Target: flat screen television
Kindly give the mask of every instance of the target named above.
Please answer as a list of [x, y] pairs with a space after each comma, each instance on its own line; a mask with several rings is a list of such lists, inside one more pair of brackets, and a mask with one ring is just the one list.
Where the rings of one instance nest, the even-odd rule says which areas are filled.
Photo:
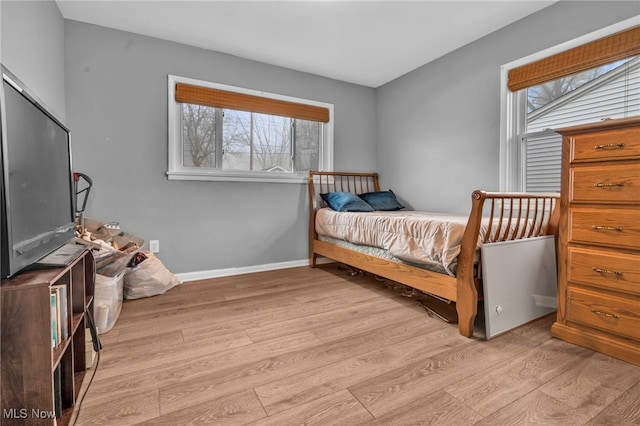
[[2, 85], [0, 89], [1, 145], [1, 235], [0, 257], [1, 261], [1, 277], [6, 278], [33, 264], [43, 257], [62, 246], [74, 237], [75, 227], [74, 191], [72, 171], [70, 137], [69, 129], [47, 109], [29, 89], [4, 67], [0, 65], [2, 73]]

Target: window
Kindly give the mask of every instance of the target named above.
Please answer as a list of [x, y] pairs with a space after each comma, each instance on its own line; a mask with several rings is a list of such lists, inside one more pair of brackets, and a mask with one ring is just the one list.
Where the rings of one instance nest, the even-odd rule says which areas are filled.
[[609, 118], [621, 118], [640, 114], [640, 57], [618, 61], [538, 85], [523, 89], [524, 94], [520, 95], [518, 108], [526, 111], [524, 119], [516, 137], [521, 146], [521, 190], [528, 192], [560, 192], [561, 156], [562, 137], [553, 130], [565, 127], [594, 122]]
[[168, 179], [257, 181], [272, 182], [305, 182], [307, 170], [332, 170], [332, 105], [328, 104], [260, 92], [174, 76], [169, 76], [169, 166]]
[[553, 55], [542, 53], [543, 58], [532, 62], [529, 57], [503, 67], [502, 74], [504, 84], [503, 95], [502, 99], [501, 172], [501, 189], [506, 191], [551, 192], [560, 192], [561, 156], [561, 136], [555, 133], [555, 129], [613, 118], [622, 118], [640, 114], [640, 56], [630, 56], [638, 53], [638, 38], [640, 34], [640, 27], [633, 27], [602, 38], [590, 35], [592, 41]]

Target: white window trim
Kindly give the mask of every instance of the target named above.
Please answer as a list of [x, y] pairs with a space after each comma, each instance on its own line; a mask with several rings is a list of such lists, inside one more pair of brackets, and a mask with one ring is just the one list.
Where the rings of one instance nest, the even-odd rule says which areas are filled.
[[523, 96], [522, 91], [512, 92], [507, 87], [509, 71], [512, 69], [610, 35], [638, 25], [640, 19], [640, 15], [628, 19], [577, 38], [500, 66], [500, 156], [499, 185], [500, 191], [520, 191], [522, 187], [520, 172], [517, 168], [521, 161], [520, 148], [517, 132], [522, 124], [520, 120], [525, 120], [526, 111], [519, 111], [518, 105], [522, 105], [518, 96]]
[[182, 167], [181, 126], [181, 110], [175, 100], [175, 89], [176, 83], [181, 83], [262, 97], [323, 107], [329, 109], [329, 122], [324, 123], [319, 158], [319, 170], [333, 171], [333, 126], [334, 108], [333, 104], [259, 91], [173, 75], [168, 75], [168, 167], [167, 176], [169, 180], [224, 181], [287, 183], [294, 183], [299, 184], [308, 182], [306, 173], [300, 172], [295, 173], [265, 172], [234, 170], [215, 170], [211, 169], [201, 170]]

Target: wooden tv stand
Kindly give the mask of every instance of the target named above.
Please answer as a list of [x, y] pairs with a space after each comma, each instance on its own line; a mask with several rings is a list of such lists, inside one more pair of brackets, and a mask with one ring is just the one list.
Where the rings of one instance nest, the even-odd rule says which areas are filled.
[[[69, 425], [86, 369], [85, 348], [86, 309], [92, 310], [94, 288], [95, 264], [92, 254], [85, 249], [65, 267], [42, 269], [23, 272], [3, 281], [0, 287], [1, 307], [0, 337], [1, 389], [0, 425]], [[52, 348], [51, 286], [64, 284], [67, 290], [68, 338], [61, 340], [57, 347]], [[59, 416], [56, 420], [56, 410]]]

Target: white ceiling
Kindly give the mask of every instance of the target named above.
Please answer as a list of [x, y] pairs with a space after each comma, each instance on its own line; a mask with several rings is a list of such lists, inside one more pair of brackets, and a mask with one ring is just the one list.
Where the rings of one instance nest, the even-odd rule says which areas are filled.
[[173, 41], [375, 88], [452, 51], [556, 2], [554, 1], [460, 1], [456, 0], [440, 1], [302, 1], [193, 1], [139, 0], [98, 1], [56, 0], [64, 18]]

